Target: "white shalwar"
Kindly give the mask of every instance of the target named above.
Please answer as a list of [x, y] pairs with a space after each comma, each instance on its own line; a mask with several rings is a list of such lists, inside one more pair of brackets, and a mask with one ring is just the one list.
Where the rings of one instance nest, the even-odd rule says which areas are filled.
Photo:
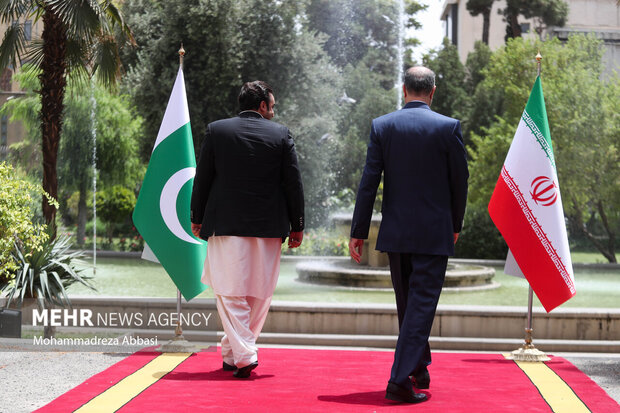
[[281, 247], [281, 238], [268, 238], [225, 236], [211, 236], [208, 240], [207, 252], [202, 277], [202, 282], [212, 287], [215, 295], [218, 311], [225, 334], [221, 341], [222, 355], [224, 362], [242, 368], [258, 360], [256, 342], [264, 324], [279, 274]]

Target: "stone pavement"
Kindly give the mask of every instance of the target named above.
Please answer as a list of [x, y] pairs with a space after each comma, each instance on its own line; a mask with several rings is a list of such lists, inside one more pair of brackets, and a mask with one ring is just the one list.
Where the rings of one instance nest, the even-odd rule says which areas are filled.
[[[57, 397], [78, 385], [87, 379], [119, 361], [129, 355], [125, 353], [54, 352], [22, 352], [10, 351], [0, 343], [0, 381], [2, 388], [0, 395], [0, 413], [19, 413], [30, 412], [45, 405]], [[555, 353], [554, 355], [564, 357], [586, 374], [610, 395], [616, 402], [620, 403], [620, 353]], [[364, 347], [363, 350], [379, 350]], [[268, 346], [272, 347], [294, 347], [292, 346]], [[303, 348], [317, 348], [305, 346]], [[355, 348], [346, 347], [350, 350]]]

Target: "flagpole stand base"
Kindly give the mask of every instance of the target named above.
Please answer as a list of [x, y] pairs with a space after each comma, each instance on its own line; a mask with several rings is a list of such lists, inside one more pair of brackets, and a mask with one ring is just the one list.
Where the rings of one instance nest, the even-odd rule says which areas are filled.
[[184, 337], [182, 333], [182, 329], [180, 325], [177, 325], [175, 332], [175, 336], [170, 340], [167, 343], [163, 344], [156, 349], [156, 351], [170, 353], [191, 353], [198, 352], [202, 349], [184, 339]]
[[192, 353], [199, 352], [203, 349], [194, 344], [187, 341], [183, 339], [177, 339], [176, 337], [159, 346], [155, 351], [169, 353]]
[[547, 361], [551, 360], [545, 353], [537, 349], [532, 345], [524, 345], [524, 346], [512, 352], [506, 356], [506, 359], [518, 361], [529, 362], [540, 362]]
[[523, 346], [507, 355], [506, 358], [511, 360], [527, 362], [540, 362], [547, 361], [551, 360], [545, 353], [535, 348], [532, 342], [532, 327], [525, 328], [525, 342]]

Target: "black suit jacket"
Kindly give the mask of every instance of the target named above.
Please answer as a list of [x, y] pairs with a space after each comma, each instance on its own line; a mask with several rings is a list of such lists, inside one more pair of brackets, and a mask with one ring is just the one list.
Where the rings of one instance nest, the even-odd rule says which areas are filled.
[[304, 227], [304, 205], [303, 188], [293, 140], [288, 129], [284, 126], [263, 118], [258, 112], [244, 111], [237, 117], [213, 122], [208, 125], [196, 170], [191, 202], [191, 223], [202, 224], [200, 235], [205, 240], [212, 235], [226, 235], [268, 238], [287, 237], [290, 231], [302, 231]]
[[424, 102], [414, 101], [407, 104], [401, 109], [373, 120], [367, 154], [367, 158], [357, 197], [350, 236], [360, 239], [367, 239], [376, 192], [383, 172], [384, 176], [382, 219], [377, 241], [377, 250], [391, 252], [442, 255], [454, 255], [453, 233], [461, 232], [467, 196], [468, 169], [459, 121], [433, 112]]

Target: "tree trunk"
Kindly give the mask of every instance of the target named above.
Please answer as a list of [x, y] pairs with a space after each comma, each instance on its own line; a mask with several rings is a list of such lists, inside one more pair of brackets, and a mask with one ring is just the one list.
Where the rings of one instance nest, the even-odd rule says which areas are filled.
[[[615, 235], [608, 225], [607, 218], [600, 202], [597, 205], [605, 228], [609, 238], [607, 245], [603, 243], [593, 234], [589, 230], [587, 226], [583, 221], [582, 217], [582, 213], [579, 208], [575, 208], [575, 213], [566, 216], [575, 224], [573, 226], [579, 229], [599, 252], [611, 263], [617, 263], [615, 255]], [[576, 201], [573, 198], [573, 205], [578, 205]]]
[[607, 216], [603, 204], [600, 200], [597, 204], [597, 208], [601, 217], [602, 222], [608, 237], [607, 248], [608, 253], [606, 256], [611, 263], [617, 263], [615, 252], [615, 235], [610, 225]]
[[491, 10], [490, 8], [484, 12], [483, 15], [483, 27], [482, 40], [488, 47], [489, 43], [489, 39], [490, 21], [490, 16]]
[[511, 37], [515, 38], [520, 37], [521, 37], [522, 34], [521, 27], [518, 21], [518, 17], [517, 13], [511, 13], [509, 17], [509, 22], [511, 30]]
[[[41, 66], [42, 71], [39, 77], [41, 85], [41, 122], [43, 166], [43, 177], [42, 184], [45, 191], [55, 199], [58, 199], [57, 158], [62, 125], [63, 103], [66, 81], [66, 65], [65, 61], [67, 36], [65, 28], [62, 22], [49, 6], [46, 6], [43, 16], [43, 56]], [[43, 214], [47, 223], [51, 225], [53, 232], [52, 238], [56, 236], [55, 224], [56, 208], [48, 203], [47, 199], [43, 198], [42, 205]]]
[[[53, 338], [56, 334], [56, 327], [49, 324], [51, 324], [48, 317], [48, 324], [44, 325], [43, 332], [43, 338]], [[38, 302], [38, 308], [41, 310], [50, 314], [51, 310], [53, 310], [55, 306], [50, 302], [47, 306], [45, 300], [40, 297], [35, 298]]]
[[86, 182], [80, 183], [79, 196], [78, 207], [77, 232], [76, 236], [77, 240], [77, 243], [80, 248], [83, 248], [86, 236], [87, 209], [86, 199], [87, 191], [86, 186]]
[[56, 328], [55, 326], [45, 325], [44, 328], [44, 333], [43, 337], [47, 339], [55, 337], [56, 333]]

